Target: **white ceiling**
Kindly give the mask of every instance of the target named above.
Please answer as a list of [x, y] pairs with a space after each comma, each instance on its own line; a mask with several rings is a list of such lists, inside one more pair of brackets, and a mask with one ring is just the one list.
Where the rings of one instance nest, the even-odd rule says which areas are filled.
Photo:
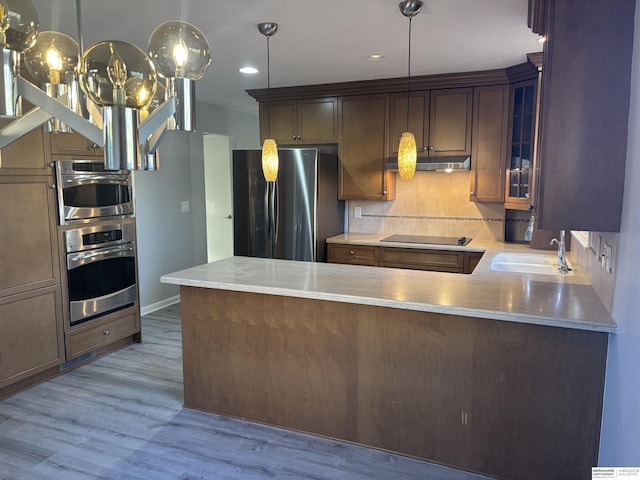
[[[407, 76], [408, 20], [400, 13], [397, 0], [256, 0], [81, 0], [83, 40], [85, 48], [98, 41], [115, 39], [129, 41], [146, 51], [149, 35], [156, 26], [168, 20], [183, 20], [193, 24], [205, 34], [211, 46], [212, 62], [205, 76], [196, 86], [198, 100], [246, 112], [257, 113], [257, 104], [244, 90], [266, 87], [266, 39], [259, 33], [256, 25], [266, 20], [279, 23], [278, 33], [270, 39], [271, 61], [271, 86], [276, 87]], [[499, 68], [526, 62], [526, 53], [541, 51], [541, 45], [527, 27], [527, 0], [426, 0], [422, 11], [412, 22], [412, 75], [419, 75]], [[32, 0], [40, 19], [40, 30], [60, 30], [77, 39], [76, 0]], [[250, 76], [239, 73], [238, 67], [251, 65], [261, 69], [260, 73]], [[384, 59], [374, 62], [365, 58], [372, 53], [384, 54]]]

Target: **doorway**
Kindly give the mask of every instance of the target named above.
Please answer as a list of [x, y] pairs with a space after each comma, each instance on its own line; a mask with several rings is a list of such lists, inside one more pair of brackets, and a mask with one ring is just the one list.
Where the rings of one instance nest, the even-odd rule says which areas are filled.
[[233, 256], [232, 188], [231, 166], [232, 152], [234, 145], [234, 139], [228, 136], [216, 134], [208, 134], [204, 133], [203, 138], [205, 189], [206, 225], [207, 245], [207, 262], [212, 262]]

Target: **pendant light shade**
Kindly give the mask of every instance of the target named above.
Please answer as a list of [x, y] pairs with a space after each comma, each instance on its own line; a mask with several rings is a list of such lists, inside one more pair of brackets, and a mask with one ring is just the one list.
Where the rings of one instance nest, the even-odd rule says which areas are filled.
[[420, 12], [423, 2], [419, 0], [405, 0], [399, 3], [399, 7], [401, 12], [404, 16], [409, 18], [409, 35], [407, 87], [407, 127], [406, 132], [402, 133], [398, 149], [398, 167], [400, 178], [404, 180], [409, 180], [413, 178], [416, 170], [417, 152], [414, 134], [409, 131], [410, 90], [411, 45], [411, 24], [412, 18]]
[[[277, 147], [275, 140], [271, 138], [264, 139], [262, 150], [262, 166], [264, 178], [268, 182], [275, 182], [277, 178], [279, 162]], [[257, 25], [259, 32], [266, 37], [267, 41], [267, 105], [268, 127], [268, 137], [271, 137], [270, 124], [270, 101], [269, 97], [270, 83], [270, 61], [269, 38], [275, 34], [279, 24], [272, 22], [264, 22]]]
[[412, 179], [415, 173], [416, 168], [417, 154], [416, 144], [414, 135], [410, 132], [404, 132], [401, 137], [398, 152], [398, 170], [401, 179], [408, 180]]
[[275, 140], [271, 139], [265, 139], [262, 148], [262, 166], [264, 177], [267, 182], [274, 182], [277, 178], [279, 162], [277, 147]]

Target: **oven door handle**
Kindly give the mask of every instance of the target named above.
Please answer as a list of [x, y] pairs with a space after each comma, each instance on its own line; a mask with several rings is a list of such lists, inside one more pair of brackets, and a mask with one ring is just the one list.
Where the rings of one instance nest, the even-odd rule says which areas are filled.
[[134, 250], [132, 246], [122, 245], [93, 251], [73, 253], [67, 255], [67, 270], [71, 270], [78, 267], [97, 261], [105, 260], [114, 258], [129, 257], [134, 257]]
[[63, 187], [71, 187], [75, 186], [95, 184], [99, 183], [114, 184], [119, 184], [128, 186], [130, 183], [129, 178], [124, 176], [99, 176], [92, 176], [89, 178], [70, 178], [63, 179]]

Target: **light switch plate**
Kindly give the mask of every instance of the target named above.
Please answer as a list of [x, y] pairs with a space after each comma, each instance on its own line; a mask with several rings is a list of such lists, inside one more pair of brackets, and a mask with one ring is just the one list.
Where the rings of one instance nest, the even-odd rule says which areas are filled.
[[361, 218], [362, 216], [362, 207], [360, 206], [355, 206], [354, 209], [354, 218]]
[[189, 201], [182, 201], [181, 204], [181, 212], [189, 212], [190, 208], [190, 204]]

